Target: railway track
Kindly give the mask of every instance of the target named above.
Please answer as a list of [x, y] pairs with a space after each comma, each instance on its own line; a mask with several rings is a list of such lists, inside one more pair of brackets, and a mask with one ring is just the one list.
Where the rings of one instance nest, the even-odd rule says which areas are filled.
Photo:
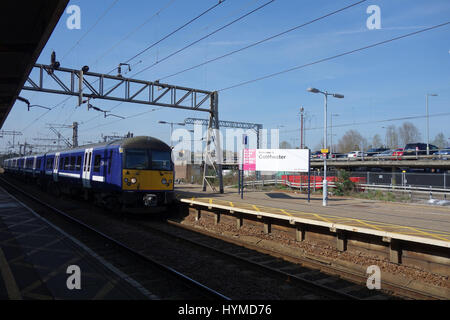
[[[208, 230], [204, 230], [172, 220], [167, 220], [169, 224], [181, 230], [181, 234], [186, 234], [187, 239], [200, 246], [204, 246], [212, 250], [222, 251], [238, 259], [248, 260], [249, 263], [260, 263], [261, 259], [263, 262], [261, 267], [266, 269], [270, 272], [279, 272], [284, 275], [290, 277], [311, 280], [318, 279], [318, 283], [323, 285], [329, 289], [339, 291], [347, 295], [351, 299], [378, 299], [376, 300], [397, 299], [438, 300], [443, 299], [441, 297], [418, 291], [393, 283], [387, 281], [383, 281], [383, 291], [368, 290], [365, 285], [368, 276], [356, 273], [353, 271], [332, 265], [324, 261], [306, 257], [295, 256], [255, 245], [236, 239], [221, 235]], [[302, 266], [299, 268], [295, 266]]]
[[136, 250], [98, 230], [80, 220], [32, 195], [5, 179], [0, 178], [1, 186], [14, 196], [19, 196], [20, 200], [26, 200], [26, 205], [30, 206], [37, 214], [46, 219], [51, 218], [52, 222], [78, 240], [120, 271], [133, 279], [135, 284], [151, 294], [147, 295], [149, 298], [167, 300], [181, 300], [185, 299], [194, 300], [231, 300], [228, 297], [208, 287], [180, 272]]
[[297, 259], [296, 263], [285, 260], [286, 256], [283, 256], [278, 253], [278, 257], [273, 255], [275, 252], [268, 252], [264, 253], [259, 251], [261, 249], [244, 247], [242, 243], [237, 242], [231, 243], [229, 239], [225, 239], [181, 224], [173, 220], [168, 220], [168, 225], [163, 223], [145, 223], [140, 225], [152, 232], [157, 232], [178, 241], [186, 241], [193, 245], [247, 265], [252, 268], [256, 268], [261, 270], [271, 276], [277, 275], [295, 285], [305, 288], [311, 292], [312, 296], [322, 296], [330, 299], [353, 300], [362, 300], [366, 299], [383, 300], [395, 299], [397, 298], [384, 293], [371, 291], [364, 286], [342, 279], [335, 270], [334, 274], [324, 273], [315, 264], [313, 269], [310, 264], [306, 267], [305, 262]]
[[[243, 265], [247, 270], [255, 270], [266, 277], [276, 278], [292, 287], [302, 288], [305, 292], [296, 296], [299, 299], [344, 299], [348, 300], [371, 299], [394, 299], [399, 297], [404, 298], [427, 299], [434, 298], [418, 292], [412, 292], [407, 288], [400, 288], [393, 285], [386, 285], [384, 292], [369, 290], [365, 287], [365, 278], [360, 275], [353, 274], [347, 270], [339, 270], [320, 261], [316, 261], [287, 256], [280, 253], [245, 244], [236, 239], [231, 240], [216, 234], [188, 226], [169, 220], [165, 223], [158, 221], [150, 221], [129, 219], [120, 223], [134, 226], [144, 234], [157, 234], [161, 237], [167, 238], [169, 242], [185, 246], [185, 252], [192, 250], [192, 256], [198, 256], [203, 254], [212, 256], [211, 260], [218, 260], [227, 265]], [[209, 279], [202, 278], [201, 283], [209, 283]], [[218, 294], [216, 298], [228, 298], [224, 295]], [[114, 216], [107, 216], [108, 219], [117, 220]], [[222, 288], [222, 286], [207, 285], [211, 287]], [[198, 278], [192, 275], [185, 279]], [[145, 282], [145, 277], [137, 277], [139, 278]], [[227, 296], [233, 296], [228, 292]], [[394, 293], [397, 297], [392, 297]], [[292, 299], [292, 295], [287, 299]], [[108, 238], [112, 237], [104, 235]]]

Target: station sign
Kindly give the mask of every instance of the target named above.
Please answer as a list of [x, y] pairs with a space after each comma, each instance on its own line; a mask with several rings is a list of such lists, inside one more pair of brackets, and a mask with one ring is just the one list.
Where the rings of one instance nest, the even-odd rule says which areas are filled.
[[309, 149], [245, 149], [243, 159], [243, 170], [250, 171], [279, 171], [302, 172], [308, 172], [309, 168]]

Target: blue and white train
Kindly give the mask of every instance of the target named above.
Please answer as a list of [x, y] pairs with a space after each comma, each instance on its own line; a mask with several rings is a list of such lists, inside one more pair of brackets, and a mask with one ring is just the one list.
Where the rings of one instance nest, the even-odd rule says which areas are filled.
[[91, 198], [111, 209], [117, 209], [159, 207], [166, 207], [174, 201], [174, 164], [171, 156], [172, 148], [160, 140], [150, 137], [134, 137], [120, 140], [42, 154], [8, 159], [4, 161], [4, 168], [6, 173], [11, 176], [18, 176], [33, 180], [56, 195], [63, 193], [70, 194], [81, 194], [87, 199]]

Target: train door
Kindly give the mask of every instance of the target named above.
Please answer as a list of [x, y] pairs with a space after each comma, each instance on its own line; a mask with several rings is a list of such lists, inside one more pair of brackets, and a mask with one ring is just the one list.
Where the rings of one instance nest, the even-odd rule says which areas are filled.
[[85, 149], [84, 159], [83, 162], [82, 179], [82, 183], [84, 188], [91, 188], [91, 182], [90, 184], [91, 174], [92, 158], [93, 148], [89, 148], [91, 149]]
[[32, 171], [33, 173], [33, 177], [37, 176], [36, 175], [36, 168], [37, 160], [37, 156], [35, 156], [33, 160]]
[[54, 160], [53, 173], [53, 178], [56, 183], [58, 180], [58, 171], [59, 167], [60, 153], [56, 153], [55, 156]]

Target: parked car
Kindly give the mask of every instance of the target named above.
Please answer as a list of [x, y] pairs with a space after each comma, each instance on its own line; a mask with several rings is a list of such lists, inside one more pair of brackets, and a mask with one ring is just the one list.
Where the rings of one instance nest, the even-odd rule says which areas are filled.
[[[427, 144], [425, 143], [410, 143], [405, 146], [403, 155], [407, 156], [416, 155], [426, 155], [427, 153]], [[429, 146], [430, 154], [434, 154], [438, 151], [438, 147], [434, 146], [436, 145], [429, 144]]]
[[437, 157], [433, 158], [433, 160], [450, 160], [450, 148], [446, 148], [448, 149], [442, 149], [438, 151], [435, 153], [433, 154]]
[[404, 155], [404, 148], [398, 148], [394, 150], [392, 154], [392, 156], [398, 158]]
[[384, 148], [372, 148], [368, 150], [364, 154], [365, 157], [370, 157], [375, 155], [389, 150], [390, 149]]
[[322, 154], [321, 151], [313, 151], [315, 152], [311, 152], [311, 158], [314, 159], [320, 159]]
[[394, 151], [389, 149], [387, 150], [386, 150], [377, 154], [373, 155], [373, 157], [380, 159], [388, 157], [391, 157], [392, 156]]
[[347, 154], [347, 158], [354, 158], [361, 157], [362, 153], [361, 151], [352, 151], [348, 153]]

